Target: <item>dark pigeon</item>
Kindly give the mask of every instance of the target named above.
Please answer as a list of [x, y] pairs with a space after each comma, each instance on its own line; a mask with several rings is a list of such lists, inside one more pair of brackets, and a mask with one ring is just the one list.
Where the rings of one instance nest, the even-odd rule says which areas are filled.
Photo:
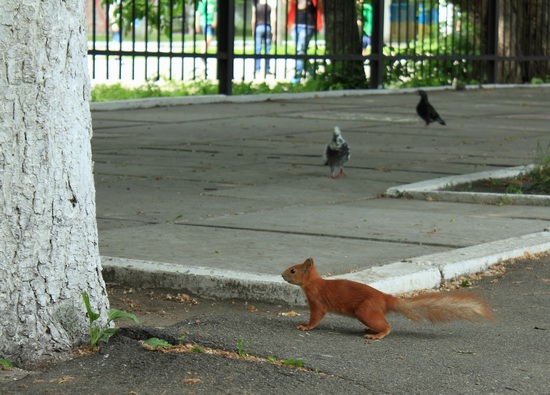
[[[348, 143], [343, 138], [340, 130], [338, 126], [336, 126], [333, 133], [333, 137], [330, 143], [326, 147], [323, 157], [325, 162], [324, 164], [330, 166], [331, 172], [331, 178], [337, 178], [345, 175], [343, 168], [344, 163], [347, 162], [350, 157], [350, 149]], [[338, 174], [336, 171], [339, 169]]]
[[421, 98], [416, 108], [417, 113], [425, 122], [425, 127], [428, 127], [429, 123], [437, 122], [442, 125], [447, 125], [444, 121], [439, 115], [432, 105], [429, 103], [426, 92], [422, 90], [418, 90], [418, 94]]

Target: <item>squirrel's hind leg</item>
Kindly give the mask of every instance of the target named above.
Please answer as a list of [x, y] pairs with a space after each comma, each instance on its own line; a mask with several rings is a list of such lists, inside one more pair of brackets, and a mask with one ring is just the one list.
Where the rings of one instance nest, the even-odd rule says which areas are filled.
[[385, 314], [381, 311], [376, 309], [368, 308], [361, 308], [356, 311], [356, 318], [360, 321], [367, 327], [365, 337], [369, 339], [381, 339], [388, 335], [391, 331], [391, 327], [389, 323], [385, 320]]

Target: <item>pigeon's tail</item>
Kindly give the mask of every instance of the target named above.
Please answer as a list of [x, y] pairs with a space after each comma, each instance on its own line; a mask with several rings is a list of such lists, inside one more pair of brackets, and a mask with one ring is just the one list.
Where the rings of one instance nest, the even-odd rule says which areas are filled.
[[444, 125], [446, 125], [445, 121], [440, 117], [439, 116], [436, 120], [439, 124]]

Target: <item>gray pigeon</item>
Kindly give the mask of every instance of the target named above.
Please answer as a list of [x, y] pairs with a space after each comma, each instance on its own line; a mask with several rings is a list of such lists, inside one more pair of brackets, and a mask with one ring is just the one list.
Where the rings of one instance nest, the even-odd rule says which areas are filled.
[[446, 125], [443, 119], [439, 115], [432, 105], [429, 103], [426, 92], [422, 90], [418, 90], [418, 94], [421, 98], [416, 108], [417, 113], [425, 122], [425, 126], [427, 128], [430, 123], [437, 122], [442, 125]]
[[[350, 158], [350, 149], [348, 143], [343, 138], [340, 130], [338, 126], [335, 126], [332, 139], [325, 149], [323, 157], [325, 163], [323, 164], [330, 166], [331, 172], [331, 178], [337, 178], [345, 175], [343, 168], [344, 163]], [[339, 169], [338, 173], [335, 172]]]

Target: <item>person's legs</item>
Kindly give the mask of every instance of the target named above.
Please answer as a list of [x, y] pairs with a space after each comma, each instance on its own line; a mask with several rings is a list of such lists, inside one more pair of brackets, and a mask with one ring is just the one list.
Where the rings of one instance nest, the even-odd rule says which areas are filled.
[[[310, 40], [313, 36], [314, 32], [314, 26], [298, 25], [296, 33], [296, 47], [297, 55], [306, 55]], [[298, 82], [304, 75], [307, 68], [307, 63], [302, 59], [297, 59], [296, 64], [296, 69], [295, 76], [292, 81], [294, 83]]]
[[[265, 39], [265, 54], [269, 56], [271, 49], [272, 35], [271, 26], [267, 25], [265, 28], [265, 35], [264, 33]], [[270, 71], [270, 62], [269, 58], [266, 57], [265, 64], [266, 72], [269, 73]]]
[[[303, 53], [307, 53], [307, 49], [311, 40], [313, 37], [315, 31], [314, 26], [307, 26], [306, 31], [306, 35], [305, 52]], [[304, 72], [307, 72], [307, 68], [309, 64], [309, 62], [305, 62], [304, 67]], [[310, 75], [313, 75], [311, 74], [313, 73], [309, 72]]]
[[[263, 38], [265, 34], [265, 25], [257, 25], [255, 28], [255, 53], [256, 55], [261, 54], [263, 39]], [[261, 66], [261, 62], [259, 58], [255, 59], [255, 71], [259, 71]]]
[[362, 51], [363, 55], [365, 55], [367, 51], [367, 49], [371, 44], [371, 38], [365, 34], [363, 34], [362, 39]]
[[[307, 30], [305, 25], [296, 25], [296, 53], [298, 56], [306, 54], [307, 48], [307, 39], [306, 30]], [[295, 73], [295, 77], [292, 82], [298, 82], [294, 80], [299, 80], [302, 76], [303, 71], [304, 67], [304, 59], [297, 59], [296, 62]]]
[[[266, 54], [270, 52], [267, 46], [267, 41], [268, 39], [271, 46], [271, 37], [268, 31], [269, 27], [265, 25], [256, 25], [256, 35], [254, 41], [254, 53], [257, 55], [262, 53], [262, 48], [265, 43], [266, 50]], [[260, 71], [260, 65], [261, 59], [256, 59], [256, 71]]]
[[203, 29], [205, 36], [205, 44], [204, 53], [207, 53], [213, 38], [213, 34], [214, 32], [212, 26], [213, 25], [206, 25]]

